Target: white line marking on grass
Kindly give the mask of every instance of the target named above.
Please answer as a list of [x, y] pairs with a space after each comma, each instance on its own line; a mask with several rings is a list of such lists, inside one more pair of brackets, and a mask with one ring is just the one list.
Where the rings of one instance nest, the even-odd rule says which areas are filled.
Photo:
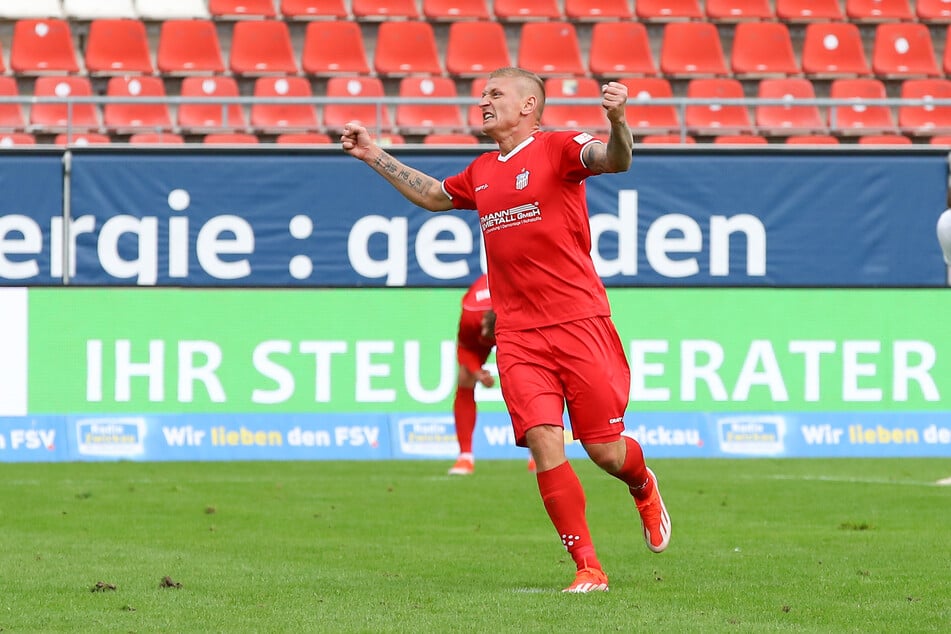
[[532, 588], [525, 587], [521, 588], [515, 588], [512, 592], [519, 593], [527, 593], [531, 594], [540, 593], [547, 593], [552, 592], [552, 590], [543, 588]]
[[951, 477], [947, 477], [949, 478], [944, 478], [939, 480], [935, 482], [936, 485], [943, 486], [951, 486]]
[[[858, 484], [878, 484], [912, 486], [933, 486], [942, 482], [904, 481], [898, 481], [882, 478], [849, 478], [833, 476], [780, 475], [771, 475], [765, 477], [769, 479], [780, 480], [813, 481]], [[951, 484], [951, 478], [948, 478], [948, 484]]]

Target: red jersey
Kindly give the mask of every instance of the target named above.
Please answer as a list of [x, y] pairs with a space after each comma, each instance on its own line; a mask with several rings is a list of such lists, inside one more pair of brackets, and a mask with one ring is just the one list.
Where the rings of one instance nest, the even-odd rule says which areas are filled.
[[496, 331], [526, 330], [590, 317], [611, 315], [607, 297], [590, 255], [591, 238], [584, 179], [594, 174], [582, 163], [581, 152], [586, 145], [597, 140], [585, 133], [537, 131], [506, 156], [497, 151], [488, 152], [475, 159], [464, 171], [445, 180], [442, 186], [456, 209], [478, 209], [484, 240], [494, 309], [497, 314]]
[[488, 284], [488, 276], [484, 273], [471, 285], [462, 299], [462, 309], [465, 311], [475, 311], [481, 313], [486, 311], [492, 308], [492, 304]]

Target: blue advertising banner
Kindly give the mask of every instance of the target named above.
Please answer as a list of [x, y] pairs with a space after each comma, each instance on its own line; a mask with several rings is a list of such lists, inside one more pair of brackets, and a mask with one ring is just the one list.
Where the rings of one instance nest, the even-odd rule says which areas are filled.
[[[430, 213], [412, 206], [363, 163], [339, 154], [197, 153], [126, 154], [93, 151], [74, 156], [70, 199], [77, 264], [74, 285], [298, 286], [464, 286], [482, 271], [481, 242], [474, 212]], [[588, 179], [594, 261], [608, 286], [944, 286], [946, 273], [935, 236], [935, 221], [946, 206], [948, 168], [946, 153], [714, 153], [652, 154], [639, 150], [630, 172]], [[474, 154], [404, 153], [400, 159], [440, 179], [464, 169]]]

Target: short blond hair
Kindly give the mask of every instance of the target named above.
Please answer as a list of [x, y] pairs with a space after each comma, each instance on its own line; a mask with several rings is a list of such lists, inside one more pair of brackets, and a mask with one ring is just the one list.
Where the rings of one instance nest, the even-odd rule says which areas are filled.
[[507, 67], [494, 70], [489, 74], [489, 79], [496, 78], [514, 78], [519, 80], [524, 89], [523, 94], [532, 94], [537, 97], [536, 117], [540, 122], [546, 99], [544, 81], [535, 73], [521, 68], [513, 67]]

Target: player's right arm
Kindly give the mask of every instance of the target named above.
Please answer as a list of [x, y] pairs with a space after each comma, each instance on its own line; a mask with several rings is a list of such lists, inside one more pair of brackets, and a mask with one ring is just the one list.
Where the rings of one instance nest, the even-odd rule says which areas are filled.
[[452, 201], [443, 190], [440, 181], [420, 171], [406, 165], [385, 151], [373, 142], [366, 128], [356, 121], [352, 121], [345, 125], [341, 138], [341, 143], [345, 152], [363, 161], [383, 177], [408, 200], [419, 207], [432, 211], [445, 211], [453, 208]]

